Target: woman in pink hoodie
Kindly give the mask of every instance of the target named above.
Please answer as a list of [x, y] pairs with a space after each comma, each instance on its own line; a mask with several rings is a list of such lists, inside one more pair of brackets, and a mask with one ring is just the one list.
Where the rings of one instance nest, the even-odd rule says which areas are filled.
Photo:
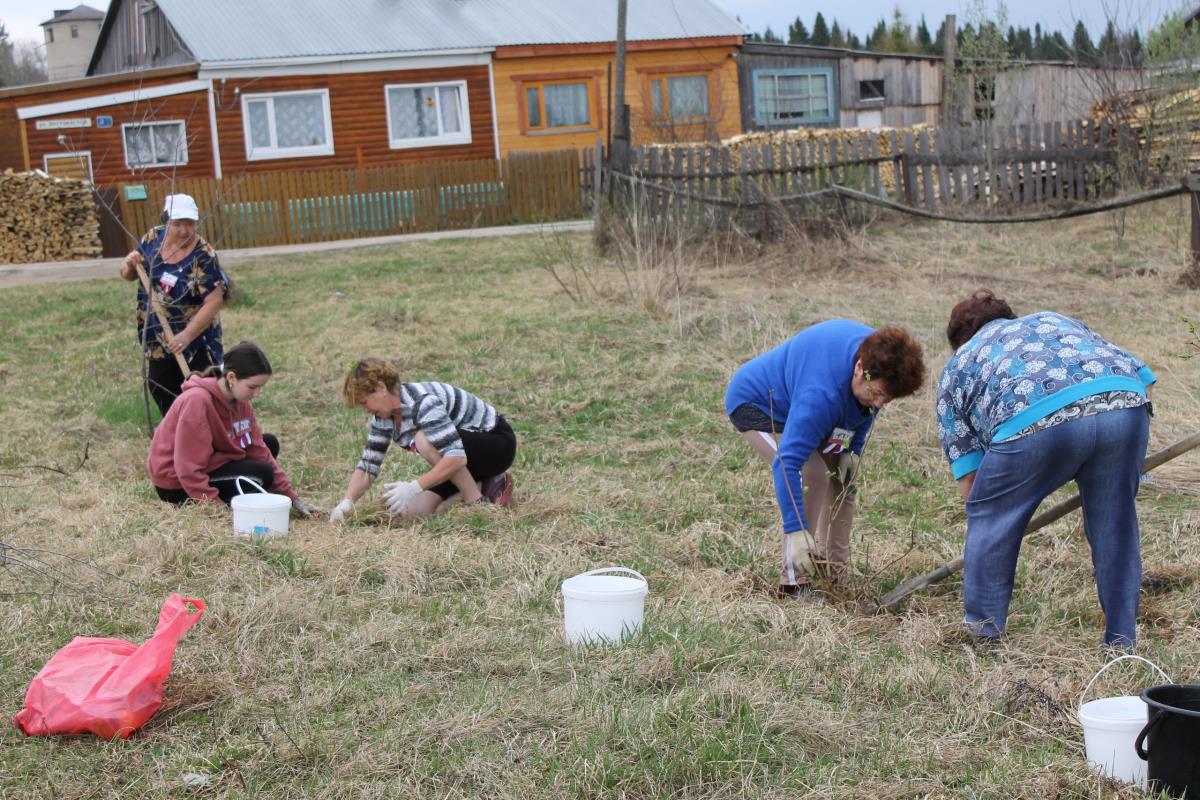
[[273, 372], [265, 353], [253, 342], [242, 342], [224, 353], [224, 364], [188, 378], [181, 393], [155, 431], [146, 465], [160, 499], [172, 503], [218, 501], [228, 504], [233, 497], [245, 493], [270, 492], [289, 496], [296, 511], [305, 517], [321, 511], [300, 499], [268, 448], [252, 408], [252, 401], [260, 395]]

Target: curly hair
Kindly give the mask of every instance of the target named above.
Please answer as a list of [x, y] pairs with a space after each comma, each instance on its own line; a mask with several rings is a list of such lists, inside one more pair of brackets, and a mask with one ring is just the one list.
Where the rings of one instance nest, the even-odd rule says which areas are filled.
[[367, 357], [358, 361], [345, 377], [341, 393], [342, 399], [347, 407], [354, 408], [361, 406], [367, 396], [375, 391], [378, 383], [382, 382], [388, 391], [394, 391], [400, 378], [398, 369], [391, 363], [379, 358]]
[[956, 350], [968, 341], [986, 324], [997, 319], [1015, 319], [1016, 316], [1007, 302], [997, 297], [990, 289], [978, 289], [969, 296], [956, 304], [951, 312], [946, 334], [951, 347]]
[[923, 348], [907, 331], [899, 327], [886, 327], [877, 330], [867, 336], [860, 345], [855, 358], [860, 360], [868, 380], [882, 380], [890, 398], [895, 399], [908, 396], [916, 392], [923, 384], [926, 370], [923, 360]]

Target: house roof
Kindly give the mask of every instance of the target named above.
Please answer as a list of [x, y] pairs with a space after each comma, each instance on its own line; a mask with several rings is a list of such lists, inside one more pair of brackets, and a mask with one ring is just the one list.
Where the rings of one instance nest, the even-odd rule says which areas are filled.
[[[615, 41], [618, 0], [257, 0], [249, 3], [244, 0], [156, 0], [159, 7], [185, 45], [200, 63], [388, 53], [447, 51], [515, 45], [574, 44]], [[628, 4], [627, 40], [658, 40], [745, 35], [745, 27], [708, 0], [647, 0]]]
[[102, 20], [105, 16], [104, 12], [85, 4], [81, 4], [72, 9], [66, 10], [54, 10], [54, 15], [51, 19], [39, 24], [42, 26], [63, 22], [71, 21], [90, 20], [88, 21]]

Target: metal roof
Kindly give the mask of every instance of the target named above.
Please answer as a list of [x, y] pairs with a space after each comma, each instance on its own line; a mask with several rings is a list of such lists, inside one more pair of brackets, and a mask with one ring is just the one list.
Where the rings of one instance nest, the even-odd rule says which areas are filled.
[[69, 21], [82, 20], [101, 20], [106, 16], [104, 12], [84, 4], [81, 4], [70, 10], [55, 10], [52, 18], [40, 24], [42, 26], [49, 24]]
[[[456, 50], [530, 44], [576, 44], [615, 41], [617, 0], [252, 0], [156, 0], [158, 5], [191, 53], [201, 62], [229, 61]], [[633, 41], [745, 35], [746, 27], [708, 0], [628, 0], [627, 39]]]

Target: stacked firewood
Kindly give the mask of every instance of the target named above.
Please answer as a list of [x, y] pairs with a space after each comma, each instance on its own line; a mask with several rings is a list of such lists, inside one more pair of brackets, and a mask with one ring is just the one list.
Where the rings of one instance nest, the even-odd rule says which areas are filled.
[[101, 257], [101, 246], [97, 208], [89, 184], [80, 180], [53, 177], [41, 172], [15, 173], [10, 169], [0, 175], [0, 263], [18, 263], [77, 260]]

